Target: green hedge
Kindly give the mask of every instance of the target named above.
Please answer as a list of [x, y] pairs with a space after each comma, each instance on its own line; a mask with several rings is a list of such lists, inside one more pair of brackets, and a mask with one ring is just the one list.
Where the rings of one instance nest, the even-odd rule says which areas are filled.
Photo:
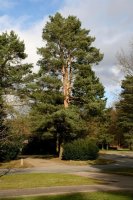
[[68, 143], [64, 145], [64, 149], [62, 159], [65, 160], [95, 160], [98, 156], [99, 149], [98, 148], [95, 142], [87, 139], [79, 139], [72, 142], [73, 143]]
[[19, 148], [17, 144], [11, 142], [7, 142], [9, 143], [3, 144], [1, 145], [0, 143], [0, 162], [4, 161], [8, 161], [16, 158], [19, 152]]

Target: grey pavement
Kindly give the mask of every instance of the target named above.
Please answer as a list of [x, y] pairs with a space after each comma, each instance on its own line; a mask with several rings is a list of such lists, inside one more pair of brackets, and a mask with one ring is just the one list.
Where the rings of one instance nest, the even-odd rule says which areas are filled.
[[11, 174], [16, 173], [66, 173], [81, 172], [103, 172], [108, 169], [112, 169], [126, 167], [132, 167], [133, 169], [133, 152], [123, 153], [120, 154], [122, 155], [116, 154], [113, 153], [101, 155], [100, 157], [105, 159], [111, 159], [116, 161], [116, 163], [114, 163], [106, 165], [82, 165], [80, 166], [68, 165], [51, 162], [49, 166], [45, 165], [42, 167], [23, 168], [18, 168], [10, 169], [0, 169], [0, 174], [6, 173], [6, 172]]
[[7, 172], [12, 174], [15, 173], [68, 173], [84, 171], [85, 172], [103, 172], [108, 169], [112, 169], [126, 167], [132, 167], [133, 169], [133, 152], [125, 152], [120, 154], [122, 155], [111, 153], [110, 151], [110, 154], [105, 154], [100, 156], [100, 158], [109, 159], [115, 160], [116, 162], [111, 164], [105, 165], [82, 165], [80, 166], [68, 165], [51, 162], [49, 166], [45, 165], [42, 167], [23, 168], [16, 168], [8, 170], [9, 169], [0, 169], [0, 174], [5, 173]]
[[10, 169], [0, 169], [0, 174], [5, 173], [7, 172], [8, 174], [21, 173], [66, 173], [81, 172], [103, 172], [109, 169], [113, 169], [125, 167], [133, 167], [133, 162], [130, 162], [128, 161], [124, 163], [119, 163], [119, 162], [111, 164], [105, 165], [86, 165], [82, 166], [62, 165], [58, 164], [54, 165], [54, 164], [50, 166], [41, 167], [23, 168], [15, 168], [8, 170]]

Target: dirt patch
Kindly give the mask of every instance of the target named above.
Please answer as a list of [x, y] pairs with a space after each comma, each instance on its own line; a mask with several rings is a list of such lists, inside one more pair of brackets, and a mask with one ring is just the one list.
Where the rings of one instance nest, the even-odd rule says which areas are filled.
[[[20, 164], [20, 159], [6, 163], [0, 163], [0, 168], [22, 168], [39, 167], [49, 167], [56, 166], [54, 167], [63, 166], [79, 166], [96, 165], [105, 165], [112, 164], [114, 163], [122, 160], [122, 164], [124, 159], [126, 159], [126, 161], [125, 161], [127, 164], [127, 157], [128, 159], [128, 163], [130, 160], [130, 164], [132, 159], [129, 160], [129, 158], [133, 158], [133, 152], [129, 152], [109, 151], [102, 151], [100, 152], [100, 156], [97, 160], [91, 161], [75, 161], [69, 160], [71, 161], [65, 161], [61, 160], [57, 157], [49, 156], [40, 156], [36, 155], [32, 156], [23, 156], [24, 165], [22, 167]], [[119, 160], [118, 158], [119, 155]]]
[[32, 163], [31, 163], [24, 159], [23, 161], [23, 165], [21, 165], [21, 161], [19, 158], [18, 160], [14, 160], [9, 162], [0, 163], [0, 169], [6, 169], [21, 168], [28, 168], [33, 167]]
[[5, 163], [0, 163], [0, 168], [26, 168], [39, 167], [43, 167], [60, 166], [79, 166], [88, 165], [87, 161], [63, 161], [58, 158], [50, 158], [50, 159], [45, 158], [29, 157], [25, 157], [27, 158], [23, 158], [23, 166], [21, 166], [21, 161], [20, 159], [12, 161]]
[[23, 160], [25, 161], [24, 162], [28, 163], [34, 167], [42, 167], [46, 166], [47, 167], [51, 165], [52, 164], [51, 160], [49, 160], [41, 158], [27, 158]]
[[24, 162], [28, 163], [34, 167], [45, 167], [54, 166], [52, 165], [56, 166], [58, 165], [63, 166], [70, 165], [75, 166], [88, 165], [87, 161], [70, 161], [72, 160], [68, 161], [65, 161], [61, 160], [58, 158], [47, 159], [43, 158], [29, 158], [31, 157], [24, 159]]

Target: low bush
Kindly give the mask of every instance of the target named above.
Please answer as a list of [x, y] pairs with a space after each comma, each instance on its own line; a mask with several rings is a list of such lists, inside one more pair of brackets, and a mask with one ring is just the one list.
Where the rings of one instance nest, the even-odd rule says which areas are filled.
[[5, 143], [1, 145], [0, 146], [0, 162], [4, 161], [8, 161], [16, 158], [19, 152], [19, 148], [17, 144], [12, 142], [9, 142]]
[[99, 149], [98, 148], [95, 142], [91, 140], [85, 139], [79, 139], [77, 140], [76, 140], [70, 143], [68, 143], [64, 145], [64, 149], [62, 159], [65, 160], [95, 160], [98, 156]]

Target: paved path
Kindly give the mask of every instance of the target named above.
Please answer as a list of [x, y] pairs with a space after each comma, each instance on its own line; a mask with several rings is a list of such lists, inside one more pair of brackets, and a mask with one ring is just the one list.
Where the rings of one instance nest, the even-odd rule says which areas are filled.
[[[34, 162], [36, 162], [36, 163], [35, 167], [22, 169], [24, 168], [12, 169], [8, 172], [11, 173], [50, 173], [68, 173], [84, 171], [85, 172], [103, 172], [108, 169], [120, 168], [125, 167], [133, 167], [133, 152], [125, 153], [121, 153], [121, 155], [113, 153], [113, 152], [109, 154], [104, 154], [99, 157], [106, 159], [105, 158], [114, 160], [117, 162], [115, 163], [114, 163], [106, 165], [80, 165], [82, 166], [69, 165], [52, 161], [53, 160], [41, 159], [34, 159]], [[5, 172], [9, 170], [5, 169], [0, 169], [0, 174], [4, 173]], [[30, 159], [31, 163], [29, 164], [32, 164], [32, 161], [33, 159]], [[39, 162], [39, 168], [38, 165], [37, 165]]]
[[117, 191], [115, 190], [123, 191], [125, 190], [132, 191], [133, 188], [120, 188], [115, 186], [105, 185], [85, 185], [81, 186], [66, 186], [50, 187], [38, 188], [26, 189], [8, 190], [0, 190], [0, 198], [5, 197], [3, 198], [10, 197], [15, 197], [20, 196], [22, 197], [27, 196], [31, 196], [48, 195], [53, 195], [71, 193], [87, 192], [104, 191]]
[[81, 166], [63, 165], [54, 165], [54, 164], [50, 166], [42, 167], [25, 168], [16, 168], [8, 170], [9, 169], [0, 169], [0, 174], [2, 174], [8, 172], [9, 174], [26, 173], [65, 173], [82, 172], [104, 172], [108, 169], [112, 169], [126, 167], [133, 167], [133, 164], [129, 164], [123, 165], [116, 163], [115, 164], [103, 165], [96, 165], [92, 166], [88, 165]]

